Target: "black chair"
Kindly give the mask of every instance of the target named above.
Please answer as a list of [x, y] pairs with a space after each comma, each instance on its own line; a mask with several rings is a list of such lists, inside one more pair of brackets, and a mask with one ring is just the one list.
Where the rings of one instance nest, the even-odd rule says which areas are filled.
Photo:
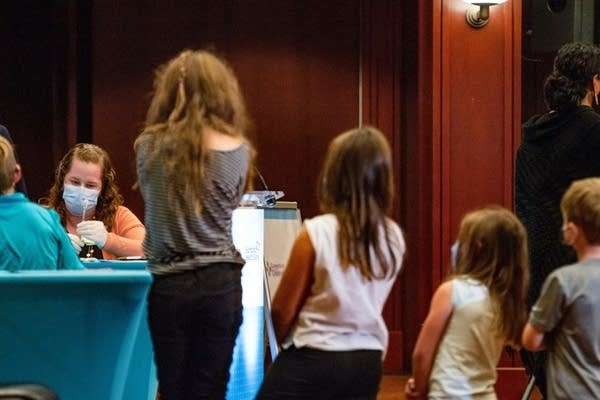
[[20, 384], [6, 384], [0, 385], [0, 400], [59, 400], [59, 397], [52, 390], [45, 386], [39, 384], [25, 383]]

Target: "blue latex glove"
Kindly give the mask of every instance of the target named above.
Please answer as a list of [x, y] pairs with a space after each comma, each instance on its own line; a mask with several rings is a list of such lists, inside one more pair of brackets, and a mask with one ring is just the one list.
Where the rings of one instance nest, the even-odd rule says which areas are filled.
[[103, 248], [106, 242], [107, 238], [108, 232], [102, 221], [91, 221], [83, 221], [77, 225], [77, 231], [81, 237], [83, 241], [87, 240], [91, 241], [101, 249]]

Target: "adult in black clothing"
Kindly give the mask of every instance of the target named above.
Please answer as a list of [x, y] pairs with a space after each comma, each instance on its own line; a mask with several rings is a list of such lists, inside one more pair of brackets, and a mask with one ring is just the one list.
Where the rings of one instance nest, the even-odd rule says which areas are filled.
[[[593, 102], [597, 103], [600, 92], [600, 47], [579, 43], [569, 43], [560, 48], [555, 58], [553, 71], [546, 80], [544, 87], [545, 100], [549, 110], [546, 114], [533, 116], [522, 126], [522, 143], [516, 155], [515, 202], [516, 213], [526, 228], [528, 235], [530, 263], [530, 287], [527, 300], [530, 308], [537, 298], [545, 279], [551, 271], [561, 266], [575, 262], [576, 258], [572, 249], [561, 242], [561, 232], [562, 220], [559, 205], [562, 195], [573, 181], [581, 178], [600, 175], [600, 115], [592, 109]], [[544, 397], [546, 392], [544, 364], [545, 352], [539, 353], [522, 352], [521, 356], [529, 373], [533, 373], [538, 387]]]
[[[15, 189], [20, 192], [25, 193], [23, 194], [27, 195], [27, 192], [25, 184], [25, 180], [23, 176], [22, 176], [18, 183], [16, 184]], [[0, 136], [2, 136], [8, 140], [11, 144], [14, 144], [8, 130], [5, 126], [1, 125], [0, 126]], [[15, 155], [17, 159], [17, 163], [18, 161], [18, 157], [15, 150]]]

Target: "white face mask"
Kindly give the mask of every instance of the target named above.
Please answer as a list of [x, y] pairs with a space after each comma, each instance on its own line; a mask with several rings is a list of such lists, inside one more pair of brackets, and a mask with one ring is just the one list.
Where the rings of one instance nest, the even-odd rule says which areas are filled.
[[71, 214], [83, 217], [85, 213], [92, 209], [96, 206], [99, 194], [99, 192], [93, 189], [86, 188], [82, 186], [78, 186], [67, 184], [65, 184], [63, 190], [63, 200], [65, 201], [65, 205], [67, 209]]

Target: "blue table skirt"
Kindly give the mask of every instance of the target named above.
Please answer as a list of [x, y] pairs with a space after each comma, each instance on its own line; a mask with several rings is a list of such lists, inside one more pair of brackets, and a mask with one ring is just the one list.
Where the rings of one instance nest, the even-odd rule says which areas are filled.
[[130, 372], [145, 366], [138, 364], [136, 348], [145, 323], [145, 300], [152, 276], [146, 271], [123, 270], [119, 271], [89, 271], [37, 271], [0, 274], [0, 379], [4, 382], [16, 382], [31, 381], [46, 384], [58, 393], [61, 400], [93, 400], [150, 399], [147, 369], [144, 387], [135, 390]]

